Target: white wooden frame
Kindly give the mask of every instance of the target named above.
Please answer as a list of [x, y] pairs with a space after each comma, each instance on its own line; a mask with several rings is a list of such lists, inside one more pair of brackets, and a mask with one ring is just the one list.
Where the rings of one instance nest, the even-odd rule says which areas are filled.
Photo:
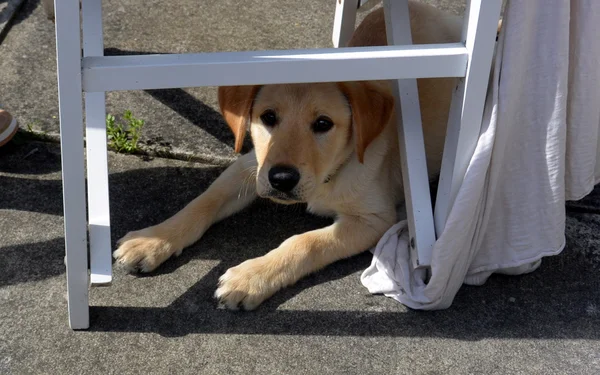
[[[440, 234], [473, 151], [479, 130], [493, 51], [496, 27], [500, 12], [501, 0], [471, 0], [466, 17], [462, 43], [434, 45], [412, 45], [408, 20], [407, 0], [384, 0], [389, 46], [374, 47], [302, 50], [233, 52], [134, 56], [103, 56], [103, 44], [101, 0], [82, 0], [80, 17], [80, 0], [55, 0], [59, 105], [60, 119], [69, 322], [72, 329], [86, 329], [89, 325], [88, 284], [105, 285], [111, 282], [111, 252], [105, 118], [105, 91], [186, 87], [388, 79], [395, 80], [396, 107], [401, 111], [398, 127], [411, 245], [416, 267], [428, 267], [435, 238], [434, 220], [430, 201], [416, 82], [416, 78], [443, 77], [461, 77], [453, 102], [437, 200], [435, 224]], [[337, 2], [333, 40], [335, 46], [346, 46], [354, 26], [359, 0], [332, 0]], [[88, 188], [87, 192], [89, 215], [86, 220], [85, 159], [88, 167]], [[85, 126], [87, 158], [84, 149], [83, 100], [86, 112]], [[88, 271], [87, 234], [88, 229], [90, 238], [90, 267]], [[82, 30], [83, 54], [80, 34], [72, 30]]]
[[[428, 175], [417, 84], [416, 79], [400, 79], [393, 82], [393, 90], [395, 98], [395, 106], [398, 112], [398, 132], [406, 210], [410, 237], [410, 245], [411, 257], [415, 267], [430, 265], [431, 252], [436, 239], [434, 226]], [[408, 0], [384, 0], [386, 23], [386, 32], [389, 45], [412, 45], [412, 40], [408, 8]]]
[[501, 8], [501, 0], [492, 1], [488, 0], [473, 1], [467, 2], [462, 34], [462, 44], [466, 47], [468, 54], [467, 70], [465, 76], [461, 78], [454, 92], [448, 121], [448, 125], [441, 170], [436, 199], [435, 212], [435, 222], [436, 232], [439, 237], [443, 231], [449, 213], [461, 185], [471, 158], [473, 154], [479, 134], [486, 96], [499, 21]]
[[356, 11], [360, 4], [359, 0], [336, 0], [336, 7], [334, 19], [334, 26], [332, 36], [332, 43], [335, 48], [346, 47], [355, 29], [356, 17]]

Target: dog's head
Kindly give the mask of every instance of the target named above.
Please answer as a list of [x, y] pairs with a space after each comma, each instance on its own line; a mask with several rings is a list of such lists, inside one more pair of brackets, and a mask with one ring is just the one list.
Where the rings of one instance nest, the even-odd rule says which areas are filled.
[[369, 82], [348, 82], [344, 83], [321, 83], [254, 86], [232, 86], [219, 88], [219, 104], [224, 117], [234, 134], [236, 153], [241, 150], [246, 132], [250, 130], [258, 163], [257, 176], [257, 195], [282, 203], [308, 202], [318, 185], [326, 183], [349, 158], [356, 157], [363, 164], [367, 147], [381, 132], [388, 122], [393, 110], [393, 98], [382, 86]]

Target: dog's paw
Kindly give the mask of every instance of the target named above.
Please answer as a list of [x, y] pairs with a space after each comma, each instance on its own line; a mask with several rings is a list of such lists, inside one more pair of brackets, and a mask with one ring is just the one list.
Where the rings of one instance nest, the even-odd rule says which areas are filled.
[[253, 310], [282, 287], [282, 279], [283, 275], [275, 271], [267, 258], [263, 256], [258, 258], [248, 260], [235, 267], [229, 269], [220, 277], [218, 286], [215, 295], [219, 302], [229, 309], [235, 310], [242, 308], [245, 310]]
[[173, 255], [179, 255], [182, 249], [175, 247], [169, 240], [158, 235], [153, 228], [148, 228], [138, 231], [130, 232], [119, 241], [119, 246], [117, 250], [112, 253], [117, 262], [131, 272], [151, 272]]

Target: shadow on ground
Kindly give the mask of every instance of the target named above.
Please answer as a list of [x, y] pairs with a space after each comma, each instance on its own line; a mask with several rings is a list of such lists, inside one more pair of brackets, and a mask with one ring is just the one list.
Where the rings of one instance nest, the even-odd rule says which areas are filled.
[[[155, 273], [144, 277], [153, 278], [172, 273], [195, 259], [220, 261], [186, 291], [165, 307], [96, 306], [91, 308], [92, 325], [89, 331], [154, 332], [164, 336], [181, 336], [193, 333], [272, 334], [286, 335], [447, 337], [462, 340], [479, 340], [491, 337], [504, 338], [529, 338], [600, 339], [600, 280], [596, 277], [599, 267], [578, 249], [582, 227], [593, 233], [586, 237], [589, 243], [596, 243], [600, 234], [598, 215], [580, 212], [582, 207], [594, 205], [584, 200], [578, 203], [577, 224], [567, 231], [568, 242], [566, 250], [559, 256], [545, 259], [540, 269], [532, 274], [517, 277], [493, 276], [483, 287], [462, 287], [451, 309], [427, 313], [407, 310], [399, 304], [371, 296], [358, 283], [358, 275], [371, 261], [368, 253], [342, 261], [302, 280], [297, 284], [277, 294], [254, 312], [229, 312], [218, 308], [212, 296], [219, 276], [229, 268], [249, 258], [260, 256], [292, 235], [326, 225], [330, 221], [306, 214], [301, 206], [286, 207], [259, 201], [243, 212], [215, 225], [201, 240], [178, 257], [169, 261]], [[215, 167], [147, 167], [110, 174], [111, 213], [114, 242], [128, 231], [158, 223], [171, 215], [205, 189], [223, 170]], [[0, 195], [0, 209], [35, 212], [62, 216], [61, 183], [58, 179], [38, 179], [35, 158], [44, 158], [54, 167], [43, 170], [57, 170], [59, 159], [49, 160], [56, 151], [55, 145], [32, 143], [18, 149], [11, 157], [24, 163], [11, 169], [10, 163], [0, 163], [2, 186], [4, 194]], [[62, 237], [47, 241], [0, 248], [3, 260], [0, 264], [0, 286], [43, 280], [64, 273]], [[284, 304], [301, 293], [344, 277], [357, 284], [340, 293], [357, 292], [351, 307], [341, 306], [334, 311], [318, 311], [311, 308], [290, 310]], [[27, 170], [28, 174], [18, 174], [18, 169]], [[34, 149], [39, 150], [23, 160]], [[595, 190], [590, 199], [600, 194]]]
[[[18, 5], [18, 9], [16, 13], [13, 17], [9, 26], [8, 24], [7, 30], [3, 33], [7, 33], [9, 28], [26, 20], [30, 16], [40, 3], [40, 0], [25, 0], [20, 4]], [[0, 25], [8, 20], [10, 15], [8, 6], [0, 12]], [[9, 3], [9, 0], [0, 0], [0, 4], [4, 4]], [[2, 39], [0, 37], [0, 42]]]
[[[180, 336], [193, 333], [264, 334], [346, 336], [364, 336], [440, 337], [474, 341], [489, 338], [566, 339], [600, 339], [600, 292], [594, 275], [584, 282], [582, 275], [593, 275], [598, 271], [587, 267], [581, 262], [565, 262], [559, 257], [545, 260], [541, 269], [532, 275], [516, 277], [493, 276], [484, 287], [463, 287], [451, 308], [445, 311], [428, 312], [406, 311], [344, 311], [342, 305], [338, 311], [280, 310], [279, 305], [304, 290], [316, 285], [360, 271], [368, 265], [369, 257], [365, 254], [356, 258], [341, 262], [303, 280], [296, 285], [281, 292], [253, 312], [231, 312], [216, 308], [211, 296], [218, 278], [226, 268], [220, 266], [215, 268], [169, 306], [163, 308], [147, 307], [91, 307], [92, 331], [143, 332], [155, 332], [164, 336]], [[366, 305], [377, 305], [377, 297], [363, 296]], [[224, 264], [230, 264], [232, 260], [224, 257]]]

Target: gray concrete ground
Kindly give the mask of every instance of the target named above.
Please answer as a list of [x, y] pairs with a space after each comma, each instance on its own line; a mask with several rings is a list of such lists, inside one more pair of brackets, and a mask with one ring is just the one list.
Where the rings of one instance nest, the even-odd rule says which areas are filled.
[[[400, 374], [595, 374], [600, 372], [600, 197], [600, 188], [584, 200], [568, 205], [567, 246], [561, 256], [545, 259], [539, 271], [520, 277], [493, 276], [483, 287], [463, 287], [450, 310], [434, 312], [414, 312], [383, 296], [369, 296], [358, 277], [370, 261], [368, 253], [337, 263], [276, 295], [254, 312], [238, 313], [219, 309], [212, 297], [218, 277], [229, 267], [270, 250], [292, 234], [324, 225], [328, 221], [310, 216], [299, 207], [284, 207], [262, 202], [212, 228], [202, 240], [150, 276], [134, 277], [117, 269], [112, 287], [91, 289], [91, 329], [74, 333], [68, 329], [65, 293], [63, 230], [59, 148], [56, 143], [33, 141], [23, 132], [17, 140], [0, 149], [0, 374], [165, 373], [227, 374], [232, 373], [313, 374], [323, 373]], [[117, 114], [128, 108], [147, 121], [145, 140], [160, 138], [175, 149], [208, 161], [201, 163], [109, 153], [113, 241], [128, 231], [154, 224], [171, 215], [210, 184], [232, 157], [232, 140], [215, 108], [214, 88], [110, 93], [108, 110]], [[220, 2], [104, 0], [107, 53], [202, 51], [329, 46], [333, 0], [244, 2], [224, 1]], [[52, 133], [58, 131], [53, 32], [37, 0], [27, 0], [0, 48], [0, 102], [17, 117], [22, 127]], [[437, 5], [460, 12], [462, 1], [444, 0]]]

